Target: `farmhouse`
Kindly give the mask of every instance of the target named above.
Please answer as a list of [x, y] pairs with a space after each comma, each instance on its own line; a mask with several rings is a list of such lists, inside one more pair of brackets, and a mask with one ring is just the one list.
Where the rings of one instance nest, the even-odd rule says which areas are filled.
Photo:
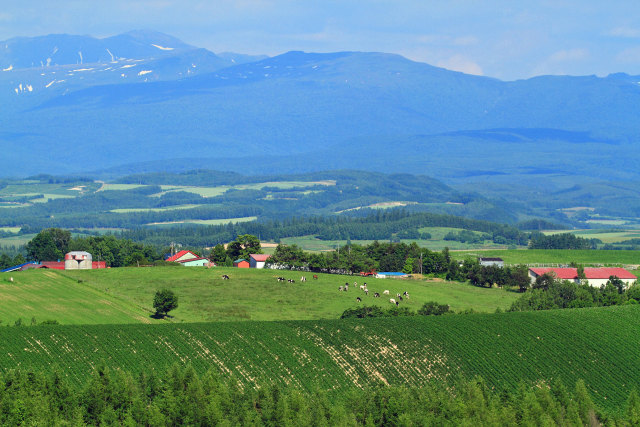
[[488, 257], [482, 258], [484, 257], [479, 257], [478, 260], [480, 265], [483, 266], [493, 266], [504, 267], [504, 263], [503, 259], [499, 258], [494, 258]]
[[270, 255], [262, 254], [250, 254], [250, 260], [249, 258], [250, 268], [256, 268], [260, 269], [264, 268], [266, 262]]
[[241, 259], [239, 259], [233, 262], [233, 266], [239, 268], [250, 268], [250, 264], [247, 260]]
[[[590, 285], [596, 287], [606, 284], [610, 277], [614, 276], [622, 280], [628, 286], [637, 280], [636, 276], [623, 268], [584, 268], [584, 274]], [[578, 276], [577, 268], [529, 268], [529, 276], [532, 282], [538, 277], [546, 273], [551, 273], [559, 279], [571, 281], [575, 283], [580, 283]]]
[[203, 258], [199, 257], [197, 258], [193, 258], [184, 260], [176, 261], [186, 267], [201, 266], [209, 266], [211, 265], [210, 261], [206, 258]]
[[178, 262], [201, 258], [198, 255], [188, 250], [181, 250], [175, 254], [165, 259], [166, 262]]

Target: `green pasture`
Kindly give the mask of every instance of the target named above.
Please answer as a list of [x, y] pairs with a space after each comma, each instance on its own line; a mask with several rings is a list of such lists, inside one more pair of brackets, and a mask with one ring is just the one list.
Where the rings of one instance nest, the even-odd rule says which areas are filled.
[[46, 320], [56, 320], [63, 324], [129, 323], [150, 323], [152, 320], [146, 310], [126, 300], [115, 298], [107, 290], [88, 285], [68, 277], [62, 271], [43, 269], [41, 270], [29, 270], [21, 272], [0, 273], [0, 315], [1, 325], [13, 324], [19, 317], [27, 325], [33, 317], [39, 322]]
[[[435, 300], [442, 304], [448, 304], [456, 311], [470, 309], [486, 312], [494, 312], [497, 308], [506, 309], [518, 297], [517, 293], [499, 289], [480, 288], [461, 283], [404, 279], [378, 279], [336, 275], [320, 274], [318, 280], [312, 280], [312, 274], [287, 271], [227, 268], [181, 267], [159, 267], [133, 268], [57, 272], [53, 274], [68, 278], [74, 283], [81, 279], [83, 285], [88, 286], [99, 292], [108, 292], [108, 296], [151, 310], [153, 296], [156, 290], [166, 288], [173, 289], [180, 299], [179, 308], [171, 313], [176, 322], [222, 321], [235, 320], [280, 320], [337, 319], [346, 309], [357, 306], [356, 297], [361, 297], [366, 304], [390, 307], [389, 298], [405, 291], [409, 292], [411, 298], [401, 303], [415, 311], [425, 302]], [[369, 297], [353, 286], [354, 281], [368, 283]], [[346, 282], [352, 285], [348, 292], [338, 292], [338, 287]], [[385, 289], [390, 291], [390, 296], [373, 298], [374, 291], [381, 294]], [[297, 283], [277, 282], [277, 276], [294, 279]], [[228, 274], [231, 280], [222, 280], [222, 274]], [[304, 284], [299, 280], [304, 275], [308, 279]], [[40, 271], [29, 274], [46, 276]]]
[[602, 229], [583, 229], [579, 230], [569, 230], [545, 231], [544, 234], [549, 235], [563, 233], [570, 233], [582, 238], [591, 239], [599, 239], [604, 243], [617, 243], [626, 241], [637, 238], [640, 238], [640, 230], [636, 230], [626, 229], [622, 230]]
[[188, 224], [211, 225], [219, 225], [232, 223], [247, 222], [253, 221], [257, 219], [256, 215], [251, 217], [230, 218], [224, 219], [215, 219], [205, 220], [191, 219], [178, 221], [162, 222], [153, 223], [145, 224], [148, 226], [159, 226], [181, 224]]
[[179, 205], [171, 206], [160, 208], [129, 208], [113, 209], [109, 212], [118, 213], [125, 213], [146, 212], [161, 212], [173, 210], [180, 210], [189, 209], [202, 206], [203, 205], [189, 204], [184, 205]]
[[[636, 306], [611, 307], [511, 313], [334, 320], [270, 322], [240, 322], [138, 325], [41, 326], [0, 328], [0, 341], [4, 344], [0, 356], [0, 370], [4, 371], [18, 367], [50, 372], [53, 366], [75, 383], [84, 382], [97, 366], [104, 365], [115, 370], [123, 369], [135, 373], [165, 372], [171, 365], [191, 366], [200, 374], [212, 369], [242, 388], [254, 388], [270, 384], [288, 385], [306, 392], [325, 390], [339, 396], [352, 390], [385, 384], [405, 386], [420, 386], [432, 381], [452, 386], [458, 378], [482, 377], [490, 390], [515, 392], [521, 387], [548, 387], [558, 379], [571, 389], [579, 379], [584, 380], [595, 403], [604, 410], [621, 410], [630, 392], [640, 386], [640, 354], [637, 350], [640, 345], [640, 307]], [[481, 393], [473, 398], [483, 399]]]
[[[452, 250], [475, 249], [506, 249], [504, 245], [499, 245], [487, 240], [479, 244], [466, 243], [455, 241], [449, 241], [443, 240], [444, 236], [450, 231], [457, 232], [463, 230], [461, 229], [442, 227], [424, 227], [419, 229], [420, 232], [429, 232], [433, 237], [427, 240], [421, 239], [401, 239], [401, 242], [407, 244], [415, 243], [419, 246], [433, 250], [439, 251], [447, 247]], [[305, 250], [314, 252], [325, 251], [330, 251], [347, 244], [347, 240], [321, 240], [312, 235], [282, 238], [281, 242], [288, 245], [295, 244]], [[374, 242], [374, 240], [351, 240], [352, 244], [366, 245]]]
[[452, 251], [451, 254], [454, 258], [463, 259], [466, 257], [500, 257], [508, 264], [524, 264], [543, 263], [566, 264], [573, 262], [585, 264], [621, 265], [636, 265], [640, 264], [640, 251], [612, 250], [563, 250], [541, 249], [521, 249], [517, 250], [498, 250], [476, 251], [472, 250], [458, 251]]
[[251, 189], [258, 190], [268, 187], [272, 187], [282, 189], [305, 188], [317, 185], [323, 185], [328, 186], [335, 185], [336, 181], [316, 181], [312, 182], [302, 181], [280, 181], [278, 182], [268, 182], [245, 184], [230, 186], [226, 185], [206, 187], [198, 186], [187, 186], [165, 185], [161, 185], [162, 192], [152, 195], [158, 197], [169, 192], [178, 191], [182, 191], [189, 192], [200, 195], [203, 197], [213, 197], [221, 195], [230, 189], [245, 190]]
[[106, 183], [104, 184], [103, 184], [100, 190], [103, 191], [111, 190], [112, 191], [129, 190], [144, 187], [147, 185], [137, 184], [116, 184]]
[[37, 235], [34, 233], [32, 234], [27, 234], [12, 236], [5, 237], [0, 239], [0, 247], [5, 246], [21, 246], [25, 245]]
[[10, 232], [12, 233], [16, 233], [20, 232], [21, 228], [22, 227], [0, 227], [0, 231]]

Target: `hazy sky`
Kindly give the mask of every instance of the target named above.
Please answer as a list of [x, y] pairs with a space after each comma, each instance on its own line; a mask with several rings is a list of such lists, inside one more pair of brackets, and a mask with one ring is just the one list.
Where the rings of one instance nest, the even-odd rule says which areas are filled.
[[113, 35], [135, 29], [149, 29], [171, 34], [186, 42], [216, 52], [231, 51], [241, 53], [276, 55], [290, 50], [322, 52], [351, 50], [399, 53], [411, 59], [451, 69], [510, 80], [543, 74], [602, 75], [618, 72], [640, 75], [640, 0], [555, 0], [551, 1], [485, 0], [316, 0], [312, 1], [272, 0], [203, 1], [199, 0], [112, 0], [104, 1], [76, 0], [5, 0], [0, 11], [0, 41], [17, 36], [31, 36], [55, 33], [85, 34], [100, 37]]

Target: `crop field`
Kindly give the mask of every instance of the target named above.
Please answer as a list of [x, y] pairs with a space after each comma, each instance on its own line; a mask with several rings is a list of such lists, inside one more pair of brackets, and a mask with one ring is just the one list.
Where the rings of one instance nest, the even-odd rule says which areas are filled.
[[0, 369], [25, 368], [46, 371], [56, 367], [74, 381], [81, 382], [100, 364], [136, 372], [155, 370], [163, 372], [173, 364], [190, 365], [200, 373], [213, 368], [243, 388], [272, 383], [291, 385], [307, 391], [322, 389], [338, 393], [379, 383], [418, 386], [428, 381], [451, 383], [458, 377], [471, 378], [479, 374], [496, 390], [515, 390], [521, 382], [529, 386], [543, 386], [559, 378], [568, 386], [583, 378], [597, 404], [604, 408], [622, 407], [630, 391], [640, 385], [640, 354], [637, 350], [640, 345], [640, 306], [617, 307], [492, 314], [309, 321], [202, 323], [189, 324], [48, 326], [0, 328], [3, 350], [0, 354]]
[[335, 181], [280, 181], [276, 182], [269, 182], [234, 185], [226, 185], [206, 187], [198, 186], [161, 185], [162, 192], [153, 196], [160, 196], [169, 192], [180, 191], [189, 192], [200, 195], [203, 197], [213, 197], [221, 195], [230, 189], [243, 190], [259, 190], [268, 187], [283, 189], [306, 188], [318, 185], [327, 186], [336, 185]]
[[125, 208], [113, 209], [109, 212], [118, 213], [123, 213], [144, 212], [161, 212], [173, 210], [178, 210], [189, 209], [201, 206], [202, 205], [189, 204], [184, 205], [177, 205], [160, 208]]
[[[457, 311], [473, 308], [477, 311], [493, 312], [498, 308], [507, 309], [517, 297], [517, 293], [499, 289], [484, 289], [461, 283], [395, 279], [365, 279], [370, 290], [368, 298], [361, 290], [352, 288], [347, 292], [339, 292], [337, 287], [347, 282], [362, 281], [362, 277], [318, 274], [319, 280], [312, 280], [311, 274], [287, 271], [224, 268], [176, 267], [135, 268], [126, 268], [78, 271], [36, 270], [0, 274], [0, 300], [15, 301], [10, 305], [0, 304], [0, 320], [12, 323], [18, 318], [43, 320], [43, 314], [64, 324], [75, 323], [112, 323], [108, 315], [92, 317], [88, 315], [109, 307], [130, 313], [117, 322], [132, 322], [147, 321], [152, 312], [152, 301], [155, 291], [162, 288], [172, 289], [180, 299], [179, 307], [171, 312], [173, 322], [197, 322], [208, 321], [337, 319], [345, 310], [356, 306], [356, 297], [360, 296], [367, 305], [378, 305], [384, 308], [390, 307], [389, 298], [373, 298], [373, 293], [388, 289], [392, 295], [408, 291], [411, 297], [404, 305], [415, 311], [425, 302], [435, 300], [442, 304], [448, 304]], [[64, 311], [46, 312], [50, 302], [56, 300], [55, 305], [67, 306]], [[297, 283], [277, 282], [278, 276], [295, 279]], [[305, 284], [298, 281], [303, 274], [309, 279]], [[221, 274], [228, 274], [232, 280], [222, 280]], [[10, 276], [16, 281], [12, 284], [6, 282]], [[46, 299], [39, 296], [46, 291]], [[80, 302], [73, 305], [74, 298]]]
[[452, 252], [452, 256], [461, 259], [468, 257], [500, 257], [508, 264], [528, 264], [541, 263], [568, 264], [572, 262], [588, 264], [619, 265], [640, 265], [640, 251], [614, 250], [563, 250], [541, 249], [524, 249], [522, 250], [514, 250], [460, 251]]
[[640, 238], [640, 230], [632, 230], [628, 229], [622, 230], [600, 229], [586, 229], [582, 230], [572, 230], [550, 231], [543, 232], [547, 235], [562, 233], [570, 233], [582, 238], [591, 239], [599, 239], [604, 243], [614, 243], [623, 242], [631, 239]]

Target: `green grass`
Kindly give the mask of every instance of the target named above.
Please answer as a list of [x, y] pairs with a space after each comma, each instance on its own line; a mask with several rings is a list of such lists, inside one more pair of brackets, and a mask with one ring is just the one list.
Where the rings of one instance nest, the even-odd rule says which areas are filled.
[[[452, 309], [458, 311], [472, 308], [477, 311], [494, 312], [497, 308], [506, 309], [518, 297], [517, 293], [499, 289], [480, 288], [454, 282], [394, 279], [373, 279], [350, 276], [319, 274], [319, 280], [312, 280], [312, 274], [286, 271], [227, 268], [181, 267], [150, 267], [146, 268], [126, 268], [80, 271], [61, 271], [41, 270], [0, 274], [0, 281], [3, 285], [0, 301], [11, 300], [13, 304], [0, 306], [0, 319], [13, 322], [19, 317], [40, 319], [43, 308], [56, 295], [58, 305], [65, 306], [64, 317], [55, 317], [62, 323], [112, 323], [108, 316], [100, 317], [101, 321], [83, 316], [103, 307], [101, 300], [107, 298], [111, 301], [120, 302], [127, 307], [135, 307], [148, 316], [152, 309], [152, 301], [155, 291], [162, 288], [172, 289], [179, 297], [179, 307], [171, 313], [174, 322], [190, 322], [244, 320], [281, 320], [336, 319], [347, 309], [357, 306], [356, 297], [360, 296], [366, 304], [390, 308], [389, 297], [374, 298], [372, 293], [390, 290], [391, 296], [408, 290], [411, 298], [402, 304], [415, 312], [425, 302], [433, 300], [451, 305]], [[94, 304], [90, 303], [92, 294], [87, 294], [88, 301], [75, 305], [65, 305], [64, 301], [73, 297], [69, 289], [76, 289], [84, 295], [87, 288], [99, 295]], [[355, 282], [367, 282], [370, 296], [352, 286], [349, 292], [338, 292], [338, 286]], [[40, 292], [48, 292], [42, 304], [33, 304], [30, 298], [41, 298]], [[278, 276], [295, 279], [297, 283], [277, 282]], [[10, 275], [15, 278], [17, 284], [11, 285], [4, 283]], [[137, 322], [143, 320], [118, 317], [119, 321]], [[299, 278], [304, 274], [309, 280], [301, 284]], [[222, 280], [221, 274], [228, 274], [232, 280]], [[80, 315], [73, 313], [81, 309]]]
[[189, 204], [184, 205], [179, 205], [171, 206], [160, 208], [129, 208], [113, 209], [109, 212], [118, 213], [122, 213], [143, 212], [161, 212], [173, 210], [178, 210], [189, 209], [201, 206], [203, 205]]
[[227, 185], [210, 187], [192, 186], [161, 185], [162, 192], [152, 196], [160, 196], [168, 192], [179, 191], [183, 191], [201, 195], [203, 197], [213, 197], [221, 195], [230, 189], [245, 190], [252, 189], [259, 190], [265, 187], [273, 187], [281, 189], [304, 188], [319, 185], [331, 186], [337, 183], [334, 181], [329, 180], [327, 181], [316, 181], [312, 182], [302, 181], [291, 181], [269, 182], [256, 183], [228, 186]]
[[[33, 316], [40, 322], [47, 319], [56, 320], [63, 324], [129, 323], [151, 323], [150, 312], [125, 300], [116, 298], [103, 288], [86, 285], [68, 277], [62, 272], [51, 270], [32, 270], [22, 272], [0, 273], [0, 319], [5, 324], [11, 324], [20, 318], [28, 324]], [[12, 276], [13, 282], [8, 281]]]
[[548, 263], [567, 264], [571, 262], [590, 264], [612, 264], [635, 265], [640, 264], [640, 251], [610, 250], [560, 250], [525, 249], [521, 250], [510, 250], [466, 251], [452, 252], [452, 256], [459, 259], [463, 259], [470, 256], [473, 257], [479, 256], [484, 257], [500, 257], [508, 264], [521, 264]]
[[135, 189], [137, 188], [144, 187], [147, 185], [135, 184], [115, 184], [105, 183], [102, 187], [101, 191], [113, 190], [111, 191], [128, 190]]
[[[455, 241], [447, 241], [442, 238], [450, 231], [460, 231], [461, 229], [438, 227], [426, 227], [419, 229], [423, 232], [428, 232], [432, 234], [432, 238], [427, 240], [417, 239], [401, 239], [401, 242], [408, 244], [415, 242], [418, 246], [434, 250], [439, 251], [447, 247], [453, 250], [476, 249], [505, 249], [505, 245], [499, 245], [489, 241], [479, 244], [464, 243]], [[288, 245], [295, 244], [305, 250], [314, 252], [335, 250], [333, 249], [347, 244], [347, 240], [322, 240], [310, 235], [305, 236], [281, 238], [281, 242]], [[373, 243], [375, 240], [351, 240], [352, 244], [367, 245]]]
[[22, 227], [0, 227], [1, 232], [2, 231], [16, 233], [20, 232], [21, 228]]
[[193, 219], [177, 221], [165, 222], [151, 223], [145, 225], [162, 225], [183, 224], [187, 223], [189, 224], [212, 225], [217, 225], [233, 223], [246, 222], [254, 221], [258, 218], [254, 216], [250, 217], [233, 218], [221, 219], [215, 219], [205, 220]]
[[572, 230], [550, 231], [543, 232], [547, 235], [562, 233], [570, 233], [582, 238], [591, 239], [599, 239], [604, 243], [617, 243], [640, 237], [640, 230], [633, 230], [625, 229], [627, 230], [595, 229], [587, 229], [583, 230]]
[[640, 306], [615, 307], [516, 313], [312, 321], [207, 323], [154, 325], [98, 325], [0, 328], [0, 340], [4, 347], [0, 355], [0, 369], [5, 370], [20, 367], [47, 371], [56, 366], [74, 381], [83, 382], [98, 364], [135, 372], [164, 371], [173, 364], [190, 365], [199, 373], [215, 368], [223, 377], [234, 379], [242, 388], [271, 383], [293, 386], [308, 391], [320, 389], [341, 393], [354, 388], [382, 383], [415, 386], [431, 381], [452, 384], [458, 377], [471, 378], [479, 375], [494, 389], [515, 391], [520, 383], [540, 387], [559, 379], [570, 388], [579, 378], [584, 380], [595, 402], [604, 409], [622, 408], [630, 391], [640, 385], [640, 334]]

